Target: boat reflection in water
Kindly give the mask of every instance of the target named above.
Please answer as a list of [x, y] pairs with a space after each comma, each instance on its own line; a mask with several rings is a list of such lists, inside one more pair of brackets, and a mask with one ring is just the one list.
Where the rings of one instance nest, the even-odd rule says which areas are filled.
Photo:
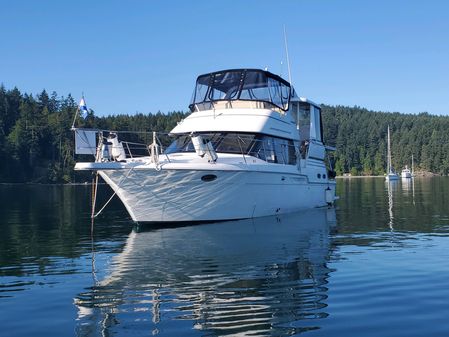
[[393, 191], [396, 191], [398, 186], [396, 180], [387, 180], [386, 182], [388, 198], [388, 205], [389, 221], [388, 225], [391, 231], [394, 231], [394, 219], [393, 208], [394, 204], [393, 199]]
[[319, 320], [326, 317], [327, 281], [331, 270], [327, 266], [331, 250], [329, 233], [335, 228], [335, 209], [329, 208], [278, 216], [173, 228], [137, 228], [131, 232], [121, 253], [112, 258], [107, 276], [76, 297], [75, 302], [78, 312], [77, 335], [106, 335], [129, 331], [173, 335], [220, 335], [224, 334], [241, 335], [287, 335], [320, 328]]
[[412, 178], [402, 179], [401, 183], [402, 187], [402, 191], [403, 190], [405, 194], [409, 194], [411, 191], [412, 201], [414, 206], [415, 204], [415, 177]]

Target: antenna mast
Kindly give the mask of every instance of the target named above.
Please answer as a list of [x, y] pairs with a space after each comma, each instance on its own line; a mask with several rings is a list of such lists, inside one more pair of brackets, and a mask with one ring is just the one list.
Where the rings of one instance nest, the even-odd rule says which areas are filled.
[[293, 85], [292, 81], [290, 65], [288, 49], [287, 37], [285, 24], [283, 27], [284, 29], [284, 39], [286, 55], [287, 60], [287, 64], [289, 80], [290, 84]]

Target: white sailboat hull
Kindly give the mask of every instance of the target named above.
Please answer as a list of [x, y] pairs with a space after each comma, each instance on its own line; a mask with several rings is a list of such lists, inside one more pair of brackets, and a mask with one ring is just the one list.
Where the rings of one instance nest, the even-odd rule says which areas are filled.
[[388, 175], [387, 173], [386, 180], [389, 181], [394, 181], [399, 179], [399, 176], [397, 174], [393, 173], [389, 173]]
[[299, 174], [280, 172], [230, 171], [210, 170], [189, 170], [163, 169], [159, 171], [152, 169], [130, 170], [116, 170], [98, 171], [103, 179], [111, 186], [123, 203], [134, 221], [141, 222], [215, 221], [258, 217], [292, 212], [300, 210], [326, 206], [334, 201], [335, 191], [335, 181], [309, 182], [307, 177]]

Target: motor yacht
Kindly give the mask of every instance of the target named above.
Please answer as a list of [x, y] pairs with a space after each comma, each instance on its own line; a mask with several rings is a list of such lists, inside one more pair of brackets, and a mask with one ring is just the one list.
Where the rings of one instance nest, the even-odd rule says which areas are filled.
[[410, 169], [406, 166], [403, 170], [402, 168], [401, 174], [401, 178], [412, 178], [412, 173]]
[[179, 222], [231, 220], [266, 216], [292, 212], [331, 205], [335, 200], [335, 172], [327, 166], [326, 153], [335, 149], [324, 144], [320, 105], [305, 98], [299, 97], [288, 81], [268, 71], [257, 69], [232, 69], [204, 74], [197, 78], [188, 116], [168, 133], [174, 139], [165, 149], [157, 133], [152, 133], [152, 143], [145, 146], [146, 152], [143, 156], [133, 155], [130, 143], [121, 140], [120, 131], [73, 128], [75, 132], [76, 153], [94, 155], [94, 162], [76, 162], [75, 170], [92, 170], [99, 174], [121, 200], [135, 222]]

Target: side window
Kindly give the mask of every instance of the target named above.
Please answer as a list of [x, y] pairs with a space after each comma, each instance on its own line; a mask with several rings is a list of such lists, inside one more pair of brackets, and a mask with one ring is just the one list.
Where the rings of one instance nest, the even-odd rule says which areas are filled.
[[276, 138], [274, 138], [276, 158], [277, 158], [277, 163], [291, 165], [295, 165], [296, 163], [296, 152], [294, 146], [293, 141], [284, 139]]
[[284, 164], [288, 164], [289, 156], [288, 154], [289, 148], [288, 140], [276, 138], [274, 140], [276, 145], [275, 148], [276, 156], [277, 154], [278, 163]]
[[[311, 110], [312, 114], [313, 126], [313, 133], [311, 129], [311, 138], [320, 141], [322, 141], [322, 133], [321, 114], [321, 109], [317, 108], [318, 107], [313, 106]], [[312, 124], [311, 127], [312, 129]]]
[[266, 161], [272, 163], [277, 163], [278, 161], [275, 150], [275, 145], [273, 141], [273, 139], [274, 138], [266, 136], [263, 142], [265, 149]]
[[187, 152], [194, 152], [195, 150], [193, 145], [191, 141], [191, 137], [187, 135], [182, 135], [180, 136], [179, 136], [166, 148], [165, 153], [170, 154], [170, 153]]
[[311, 119], [310, 108], [311, 108], [310, 104], [306, 103], [301, 103], [298, 108], [298, 112], [297, 113], [298, 117], [297, 125], [299, 126], [300, 140], [303, 141], [309, 141], [310, 137], [310, 131]]
[[297, 160], [296, 147], [293, 141], [289, 140], [288, 143], [288, 164], [291, 165], [296, 165]]
[[253, 145], [248, 153], [250, 155], [256, 157], [269, 163], [275, 163], [292, 165], [296, 165], [296, 153], [293, 141], [269, 136], [263, 136], [261, 135], [255, 139]]

